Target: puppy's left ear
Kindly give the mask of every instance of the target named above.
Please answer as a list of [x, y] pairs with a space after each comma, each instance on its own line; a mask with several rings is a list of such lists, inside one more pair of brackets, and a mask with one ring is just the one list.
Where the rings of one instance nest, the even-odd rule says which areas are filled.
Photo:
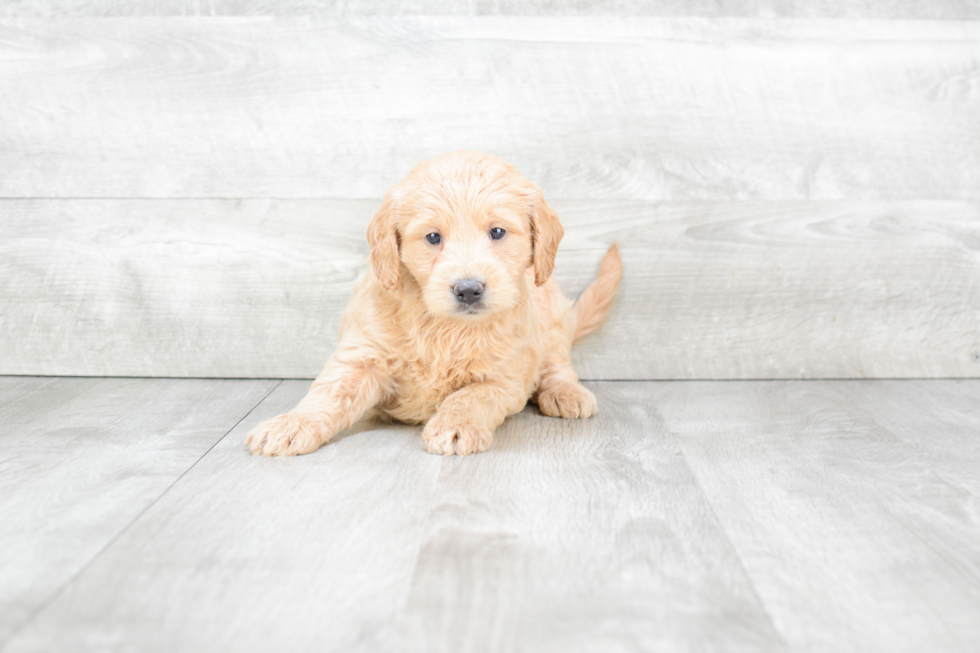
[[533, 248], [533, 263], [535, 274], [535, 282], [537, 286], [543, 285], [551, 275], [555, 266], [555, 258], [559, 244], [564, 234], [562, 226], [556, 213], [545, 201], [542, 192], [538, 189], [535, 199], [535, 206], [531, 219], [532, 240]]
[[367, 240], [370, 247], [372, 268], [376, 277], [384, 288], [391, 290], [397, 286], [400, 276], [400, 265], [398, 235], [394, 217], [393, 200], [389, 191], [385, 197], [380, 208], [369, 225], [367, 232]]

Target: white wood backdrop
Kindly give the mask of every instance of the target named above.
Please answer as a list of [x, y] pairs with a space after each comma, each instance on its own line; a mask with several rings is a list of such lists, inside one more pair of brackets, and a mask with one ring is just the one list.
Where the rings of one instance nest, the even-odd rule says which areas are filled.
[[[383, 192], [416, 162], [443, 151], [466, 146], [502, 155], [542, 187], [567, 225], [558, 276], [569, 295], [584, 288], [608, 242], [622, 242], [627, 276], [609, 324], [576, 353], [582, 376], [595, 379], [978, 376], [980, 367], [980, 29], [974, 4], [936, 3], [930, 13], [903, 2], [890, 15], [917, 20], [886, 20], [868, 5], [830, 21], [830, 3], [780, 12], [761, 2], [742, 13], [719, 6], [711, 16], [668, 17], [668, 4], [595, 4], [593, 13], [658, 14], [662, 17], [608, 16], [340, 16], [354, 5], [329, 4], [284, 3], [276, 11], [290, 16], [156, 17], [148, 14], [270, 14], [269, 3], [168, 3], [166, 13], [138, 3], [3, 4], [0, 26], [0, 374], [312, 377], [332, 348], [339, 316], [367, 254], [362, 233]], [[467, 5], [469, 13], [517, 13], [516, 5]], [[556, 13], [555, 4], [534, 4], [540, 14]], [[399, 13], [376, 2], [363, 11]]]
[[3, 92], [0, 197], [275, 197], [378, 198], [420, 160], [461, 147], [489, 151], [513, 163], [553, 199], [980, 199], [980, 85], [980, 23], [960, 22], [518, 17], [297, 19], [291, 18], [147, 18], [5, 20], [1, 39]]
[[48, 17], [73, 16], [182, 16], [261, 15], [341, 16], [358, 15], [574, 15], [790, 17], [859, 18], [903, 18], [956, 20], [980, 18], [980, 5], [974, 0], [931, 0], [924, 2], [909, 0], [490, 0], [6, 0], [0, 6], [0, 16], [25, 16]]

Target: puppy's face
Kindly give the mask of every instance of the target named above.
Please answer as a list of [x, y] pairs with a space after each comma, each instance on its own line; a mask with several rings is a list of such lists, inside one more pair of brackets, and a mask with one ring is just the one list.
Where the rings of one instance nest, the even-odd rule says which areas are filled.
[[391, 189], [368, 234], [375, 272], [384, 286], [394, 289], [403, 267], [417, 282], [427, 311], [434, 315], [476, 321], [516, 306], [526, 289], [526, 270], [533, 265], [540, 285], [550, 274], [561, 230], [557, 217], [544, 202], [540, 191], [510, 166], [492, 157], [470, 152], [458, 152], [431, 160], [416, 167], [404, 180]]
[[401, 261], [419, 285], [425, 305], [430, 313], [467, 319], [479, 319], [493, 313], [513, 308], [519, 299], [525, 284], [525, 272], [531, 264], [532, 250], [530, 227], [525, 213], [507, 203], [478, 202], [454, 207], [442, 202], [423, 202], [411, 211], [401, 230]]

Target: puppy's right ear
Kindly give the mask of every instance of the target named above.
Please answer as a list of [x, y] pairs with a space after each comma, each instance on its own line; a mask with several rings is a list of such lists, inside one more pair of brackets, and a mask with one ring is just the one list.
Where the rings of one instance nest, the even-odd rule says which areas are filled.
[[395, 288], [399, 282], [400, 272], [399, 243], [394, 217], [393, 201], [390, 192], [385, 197], [381, 207], [374, 217], [367, 230], [367, 239], [371, 252], [371, 262], [375, 275], [384, 288], [390, 290]]

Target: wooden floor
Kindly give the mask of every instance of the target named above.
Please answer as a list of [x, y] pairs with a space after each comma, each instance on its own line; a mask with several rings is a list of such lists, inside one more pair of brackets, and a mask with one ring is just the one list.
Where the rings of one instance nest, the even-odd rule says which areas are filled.
[[462, 459], [425, 454], [416, 428], [365, 421], [313, 455], [290, 459], [253, 458], [242, 445], [250, 426], [295, 404], [307, 381], [0, 377], [0, 650], [19, 651], [889, 651], [980, 651], [980, 380], [593, 382], [601, 413], [589, 421], [557, 421], [529, 409], [501, 426], [491, 452]]
[[[980, 640], [980, 4], [977, 0], [148, 0], [5, 0], [0, 13], [0, 652], [508, 652], [728, 651], [978, 653]], [[504, 423], [486, 454], [445, 459], [424, 453], [418, 428], [363, 421], [315, 454], [293, 459], [252, 458], [242, 443], [251, 426], [296, 404], [314, 374], [329, 355], [354, 282], [366, 269], [365, 231], [386, 190], [423, 159], [461, 147], [498, 154], [539, 185], [566, 228], [554, 276], [571, 298], [589, 284], [609, 243], [620, 242], [626, 275], [606, 326], [575, 350], [575, 368], [599, 397], [600, 415], [586, 422], [549, 419], [530, 409]]]

